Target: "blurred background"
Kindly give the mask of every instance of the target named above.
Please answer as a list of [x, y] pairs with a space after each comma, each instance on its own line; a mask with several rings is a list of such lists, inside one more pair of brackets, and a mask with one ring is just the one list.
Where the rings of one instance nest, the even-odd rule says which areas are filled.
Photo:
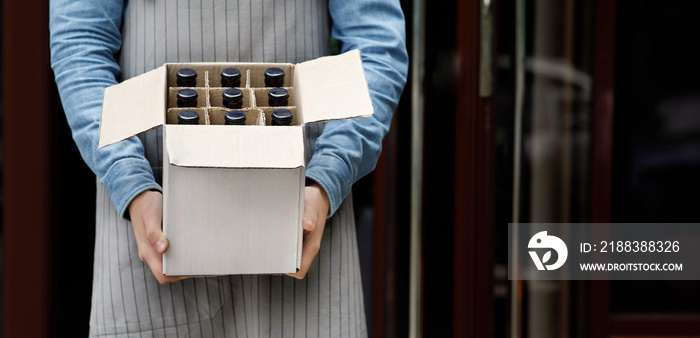
[[[439, 1], [403, 0], [412, 70], [376, 171], [356, 184], [354, 191], [368, 327], [371, 337], [700, 337], [700, 286], [697, 281], [507, 281], [507, 223], [515, 222], [700, 222], [700, 207], [700, 33], [700, 1], [604, 0], [483, 0]], [[8, 337], [85, 336], [88, 332], [94, 243], [95, 177], [83, 163], [72, 140], [57, 93], [49, 63], [47, 0], [2, 1], [0, 92], [2, 123], [0, 162], [3, 174], [1, 239], [2, 335]]]

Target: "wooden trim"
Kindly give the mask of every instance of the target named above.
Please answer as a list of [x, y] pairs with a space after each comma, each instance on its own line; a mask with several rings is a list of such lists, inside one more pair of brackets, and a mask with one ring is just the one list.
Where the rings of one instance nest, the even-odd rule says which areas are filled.
[[458, 1], [457, 6], [457, 71], [455, 83], [457, 102], [455, 123], [455, 190], [454, 201], [455, 205], [454, 278], [454, 302], [453, 333], [454, 337], [483, 337], [490, 336], [492, 321], [493, 304], [492, 279], [492, 228], [490, 220], [491, 194], [491, 131], [490, 127], [491, 111], [491, 100], [479, 98], [480, 42], [480, 18], [481, 7], [479, 1]]
[[402, 332], [398, 326], [397, 312], [399, 308], [396, 300], [400, 289], [400, 279], [397, 258], [399, 247], [397, 247], [397, 220], [399, 215], [397, 206], [400, 202], [398, 187], [399, 175], [398, 170], [400, 157], [397, 149], [401, 135], [401, 112], [406, 110], [404, 104], [400, 103], [395, 112], [396, 117], [392, 120], [391, 131], [386, 135], [382, 146], [383, 150], [373, 174], [374, 178], [373, 253], [372, 267], [373, 271], [372, 288], [372, 317], [371, 336], [379, 338], [396, 336], [398, 332]]
[[[51, 313], [51, 299], [50, 247], [52, 211], [51, 193], [53, 180], [52, 175], [51, 147], [53, 99], [50, 84], [54, 81], [51, 76], [48, 34], [48, 2], [36, 0], [4, 1], [2, 5], [3, 97], [4, 204], [3, 297], [4, 337], [50, 337]], [[31, 102], [31, 109], [26, 108]]]
[[[387, 215], [391, 211], [387, 209], [387, 199], [394, 197], [388, 195], [388, 182], [387, 177], [389, 174], [387, 167], [387, 153], [385, 150], [381, 155], [374, 171], [374, 201], [372, 259], [372, 273], [373, 277], [372, 282], [372, 327], [369, 329], [373, 337], [384, 337], [386, 298], [387, 269], [386, 258], [386, 239]], [[387, 149], [385, 144], [382, 149]]]
[[610, 331], [610, 285], [609, 281], [603, 280], [590, 281], [589, 313], [590, 323], [590, 338], [608, 338]]
[[672, 336], [700, 336], [700, 315], [687, 315], [675, 314], [671, 315], [661, 314], [640, 314], [636, 315], [612, 315], [610, 318], [610, 335], [649, 336], [661, 336], [665, 337]]
[[[591, 221], [595, 223], [611, 222], [612, 194], [613, 135], [614, 107], [614, 79], [616, 7], [616, 0], [596, 0], [595, 9], [594, 84], [592, 142], [591, 205]], [[610, 332], [610, 281], [591, 281], [589, 310], [590, 322], [590, 337], [607, 338]]]
[[596, 0], [594, 63], [593, 135], [592, 142], [592, 152], [593, 156], [592, 165], [592, 222], [609, 222], [611, 218], [612, 194], [613, 126], [614, 108], [615, 38], [616, 0]]

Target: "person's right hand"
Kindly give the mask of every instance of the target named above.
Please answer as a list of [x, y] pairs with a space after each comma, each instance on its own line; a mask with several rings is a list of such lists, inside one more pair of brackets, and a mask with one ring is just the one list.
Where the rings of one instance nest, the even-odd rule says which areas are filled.
[[138, 248], [140, 259], [147, 264], [160, 284], [166, 284], [184, 279], [187, 277], [180, 277], [164, 276], [162, 266], [162, 254], [168, 250], [169, 243], [162, 231], [162, 194], [156, 191], [144, 191], [132, 200], [128, 208]]

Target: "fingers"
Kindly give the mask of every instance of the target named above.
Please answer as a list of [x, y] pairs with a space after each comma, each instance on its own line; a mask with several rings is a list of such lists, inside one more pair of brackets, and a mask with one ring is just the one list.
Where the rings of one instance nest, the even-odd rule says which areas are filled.
[[150, 191], [143, 193], [148, 193], [143, 200], [142, 206], [137, 211], [140, 215], [144, 226], [146, 237], [151, 246], [153, 246], [157, 252], [163, 254], [168, 250], [169, 243], [162, 231], [162, 195], [159, 193]]
[[302, 257], [299, 271], [294, 274], [290, 274], [288, 275], [297, 279], [303, 279], [306, 275], [320, 249], [322, 233], [319, 235], [313, 232], [310, 232], [305, 239], [303, 244], [302, 251]]
[[162, 252], [157, 251], [156, 247], [152, 246], [148, 246], [142, 250], [139, 247], [140, 255], [143, 261], [149, 266], [154, 276], [160, 284], [165, 284], [181, 280], [187, 277], [175, 276], [167, 276], [163, 274], [162, 261]]
[[187, 277], [181, 277], [165, 276], [162, 271], [162, 256], [168, 249], [169, 243], [162, 231], [162, 196], [159, 192], [145, 191], [134, 199], [129, 207], [134, 232], [139, 252], [139, 256], [149, 267], [159, 283], [164, 284], [181, 280]]
[[162, 273], [162, 255], [153, 250], [153, 251], [145, 255], [145, 260], [147, 264], [151, 270], [154, 276], [160, 284], [165, 284], [178, 281], [187, 278], [182, 276], [167, 276]]
[[310, 232], [315, 229], [318, 216], [317, 207], [316, 202], [314, 198], [310, 198], [311, 193], [309, 188], [306, 188], [305, 191], [304, 217], [302, 224], [303, 229]]
[[313, 231], [316, 227], [318, 220], [326, 218], [328, 210], [328, 199], [322, 188], [316, 183], [311, 183], [305, 190], [304, 218], [302, 224], [303, 229], [307, 231]]
[[309, 269], [320, 249], [322, 236], [329, 207], [327, 196], [323, 190], [317, 184], [306, 187], [305, 192], [304, 218], [302, 224], [305, 231], [300, 268], [298, 272], [293, 274], [288, 275], [298, 279], [303, 279], [307, 274]]
[[162, 232], [160, 222], [150, 221], [146, 221], [145, 224], [146, 230], [146, 234], [148, 241], [158, 253], [162, 254], [166, 252], [169, 246], [169, 242], [166, 237]]
[[305, 217], [302, 223], [303, 229], [310, 232], [311, 231], [312, 231], [315, 229], [316, 219], [311, 217], [307, 217], [305, 214]]

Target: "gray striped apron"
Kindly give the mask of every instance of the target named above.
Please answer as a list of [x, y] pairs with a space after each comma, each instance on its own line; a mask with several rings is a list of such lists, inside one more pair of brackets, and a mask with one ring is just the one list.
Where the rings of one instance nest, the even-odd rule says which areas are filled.
[[[149, 337], [280, 337], [285, 336], [306, 337], [367, 336], [355, 228], [351, 198], [346, 199], [334, 216], [327, 221], [320, 251], [305, 279], [300, 281], [287, 276], [245, 275], [193, 278], [165, 285], [158, 284], [147, 266], [139, 258], [131, 224], [119, 217], [103, 186], [98, 182], [97, 189], [96, 237], [90, 336]], [[123, 43], [120, 60], [124, 79], [149, 71], [166, 62], [233, 61], [298, 62], [330, 54], [330, 23], [327, 0], [182, 0], [176, 1], [154, 0], [131, 0], [126, 10], [122, 29]], [[158, 180], [161, 175], [161, 129], [156, 129], [141, 136], [147, 157]], [[322, 123], [307, 126], [307, 164], [313, 152], [315, 139], [323, 129]]]

